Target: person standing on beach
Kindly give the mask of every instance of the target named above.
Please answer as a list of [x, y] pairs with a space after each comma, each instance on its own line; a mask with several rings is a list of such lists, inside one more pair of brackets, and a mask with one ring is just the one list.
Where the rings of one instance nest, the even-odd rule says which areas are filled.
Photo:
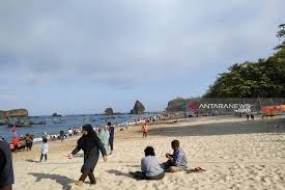
[[105, 149], [107, 153], [108, 155], [110, 151], [109, 152], [110, 148], [109, 150], [109, 140], [110, 136], [107, 126], [104, 126], [100, 131], [98, 136], [103, 144]]
[[60, 139], [62, 143], [65, 137], [64, 131], [61, 130], [59, 135], [59, 139]]
[[31, 151], [32, 147], [32, 139], [31, 135], [27, 134], [26, 133], [25, 141], [26, 145], [26, 149], [27, 151]]
[[82, 186], [87, 176], [88, 176], [91, 184], [96, 184], [96, 180], [93, 173], [99, 158], [99, 149], [102, 154], [105, 162], [108, 160], [107, 153], [105, 149], [103, 144], [90, 124], [87, 124], [82, 127], [83, 136], [77, 141], [77, 146], [68, 156], [70, 159], [82, 149], [84, 153], [84, 163], [81, 169], [82, 174], [78, 181], [74, 185]]
[[69, 128], [68, 133], [69, 136], [72, 136], [73, 134], [73, 132], [71, 128]]
[[110, 147], [111, 151], [110, 149], [110, 154], [114, 153], [113, 152], [113, 150], [114, 146], [113, 148], [114, 138], [115, 129], [114, 126], [110, 123], [112, 122], [108, 122], [107, 124], [109, 128], [109, 135], [110, 133], [109, 142]]
[[14, 184], [14, 174], [13, 169], [12, 156], [10, 146], [8, 143], [1, 138], [0, 139], [0, 190], [12, 190], [12, 184]]
[[148, 131], [148, 127], [146, 121], [145, 121], [142, 126], [142, 130], [141, 128], [143, 134], [143, 138], [146, 138], [147, 136]]
[[43, 138], [43, 144], [42, 142], [41, 152], [40, 161], [38, 162], [42, 162], [43, 158], [44, 157], [45, 157], [45, 161], [47, 161], [47, 155], [49, 147], [47, 142], [48, 142], [47, 138]]
[[30, 135], [31, 143], [30, 148], [30, 152], [32, 149], [33, 145], [34, 135]]

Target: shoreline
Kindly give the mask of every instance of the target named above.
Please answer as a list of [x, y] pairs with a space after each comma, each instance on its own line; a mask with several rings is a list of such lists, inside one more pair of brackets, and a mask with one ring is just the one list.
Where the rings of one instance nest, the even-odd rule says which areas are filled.
[[[278, 118], [268, 119], [264, 119], [263, 121], [261, 117], [255, 118], [255, 121], [250, 121], [252, 120], [247, 121], [246, 118], [240, 118], [232, 116], [210, 116], [206, 117], [180, 118], [176, 119], [176, 118], [172, 119], [160, 120], [153, 122], [148, 123], [149, 129], [149, 134], [154, 129], [169, 128], [173, 127], [175, 128], [188, 126], [189, 127], [198, 127], [201, 125], [209, 124], [214, 123], [216, 124], [221, 123], [233, 123], [242, 122], [240, 123], [246, 122], [261, 122], [259, 121], [268, 122], [275, 122], [275, 121], [280, 119], [281, 118], [285, 118], [285, 116], [282, 116]], [[116, 140], [117, 138], [121, 140], [126, 139], [130, 139], [125, 137], [126, 136], [132, 135], [136, 133], [136, 132], [140, 133], [141, 128], [141, 124], [136, 124], [134, 125], [127, 126], [121, 127], [116, 127], [115, 130], [115, 136]], [[81, 137], [81, 133], [78, 134], [80, 135], [76, 135], [68, 136], [67, 137], [63, 142], [75, 141], [79, 139]], [[51, 144], [61, 144], [60, 140], [54, 140], [56, 141], [49, 140], [48, 142]], [[41, 141], [34, 141], [34, 146], [39, 146], [41, 143]], [[178, 122], [172, 122], [176, 120]], [[122, 131], [119, 129], [123, 129]]]

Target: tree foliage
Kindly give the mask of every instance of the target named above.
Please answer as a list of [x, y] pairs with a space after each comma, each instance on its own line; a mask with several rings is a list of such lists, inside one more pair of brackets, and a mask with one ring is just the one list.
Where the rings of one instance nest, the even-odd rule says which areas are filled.
[[272, 97], [285, 97], [285, 40], [284, 42], [285, 34], [285, 24], [281, 24], [277, 33], [277, 36], [280, 40], [280, 44], [275, 48], [276, 50], [275, 54], [266, 59], [260, 59], [256, 62], [245, 62], [240, 64], [236, 63], [230, 67], [229, 67], [227, 72], [221, 73], [214, 83], [214, 84], [209, 87], [209, 89], [204, 96], [206, 98], [248, 98], [265, 97], [263, 98]]
[[196, 100], [200, 100], [202, 98], [198, 97], [193, 97], [185, 99], [180, 97], [174, 99], [170, 101], [169, 101], [167, 106], [166, 111], [172, 112], [183, 111], [187, 110], [187, 107], [190, 101], [191, 102]]

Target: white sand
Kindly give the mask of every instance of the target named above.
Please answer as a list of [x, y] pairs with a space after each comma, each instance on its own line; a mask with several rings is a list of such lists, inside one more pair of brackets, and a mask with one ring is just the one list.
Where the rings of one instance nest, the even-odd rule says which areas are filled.
[[[115, 153], [109, 157], [109, 161], [105, 163], [100, 159], [95, 171], [95, 176], [98, 183], [94, 186], [90, 186], [88, 178], [83, 187], [77, 187], [72, 184], [79, 178], [83, 159], [81, 155], [70, 160], [65, 157], [75, 146], [76, 141], [67, 141], [62, 144], [58, 143], [54, 143], [50, 145], [50, 150], [47, 163], [36, 163], [30, 161], [39, 159], [39, 147], [35, 147], [31, 153], [25, 152], [14, 154], [14, 164], [15, 178], [16, 182], [14, 186], [15, 190], [47, 190], [78, 189], [125, 190], [129, 189], [143, 190], [168, 189], [172, 190], [205, 189], [217, 190], [230, 189], [252, 190], [257, 189], [271, 189], [278, 190], [285, 189], [285, 134], [274, 128], [272, 123], [267, 124], [269, 120], [263, 121], [246, 122], [244, 118], [225, 119], [217, 118], [193, 118], [188, 121], [180, 122], [176, 124], [161, 124], [158, 126], [150, 126], [149, 137], [144, 140], [138, 128], [131, 129], [116, 133], [115, 146]], [[167, 173], [164, 179], [157, 181], [138, 181], [130, 177], [128, 171], [135, 171], [140, 169], [140, 161], [143, 156], [143, 151], [146, 146], [150, 145], [154, 147], [158, 158], [162, 162], [167, 160], [164, 156], [166, 152], [171, 152], [170, 143], [174, 139], [179, 139], [182, 147], [185, 151], [187, 155], [190, 168], [199, 166], [207, 170], [204, 172], [187, 174], [183, 172], [171, 174]]]

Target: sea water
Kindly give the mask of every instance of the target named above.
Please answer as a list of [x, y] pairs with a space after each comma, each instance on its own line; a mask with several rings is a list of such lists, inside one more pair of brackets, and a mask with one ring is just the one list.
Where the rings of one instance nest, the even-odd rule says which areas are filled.
[[137, 121], [142, 118], [146, 118], [154, 116], [154, 114], [144, 114], [138, 115], [124, 114], [119, 115], [114, 115], [110, 116], [102, 115], [68, 115], [60, 117], [44, 116], [30, 117], [30, 121], [34, 123], [41, 123], [39, 122], [46, 123], [39, 125], [35, 124], [30, 127], [17, 127], [16, 134], [12, 132], [12, 128], [6, 125], [0, 126], [0, 136], [4, 137], [8, 142], [11, 142], [12, 137], [16, 135], [19, 136], [27, 134], [31, 134], [35, 136], [35, 141], [40, 141], [41, 137], [44, 133], [51, 134], [59, 134], [62, 129], [66, 134], [68, 130], [75, 127], [78, 128], [82, 127], [85, 124], [90, 124], [94, 127], [101, 127], [105, 125], [109, 121], [113, 124], [118, 124], [119, 126], [132, 125]]

